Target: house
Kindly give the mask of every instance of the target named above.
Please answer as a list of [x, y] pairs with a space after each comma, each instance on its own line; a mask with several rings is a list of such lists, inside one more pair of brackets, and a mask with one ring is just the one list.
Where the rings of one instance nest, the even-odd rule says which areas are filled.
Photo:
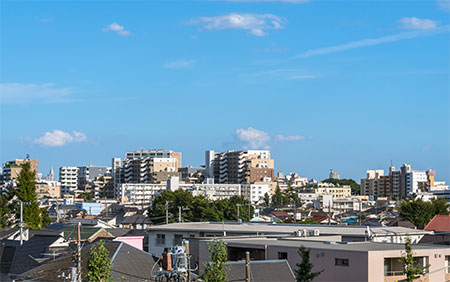
[[424, 230], [434, 232], [434, 234], [425, 236], [421, 239], [420, 243], [432, 243], [437, 244], [450, 245], [450, 215], [435, 215], [431, 221], [425, 226]]
[[[80, 225], [80, 233], [81, 241], [86, 241], [91, 242], [99, 238], [108, 239], [112, 239], [116, 237], [112, 234], [106, 229], [101, 227], [94, 227]], [[54, 224], [47, 226], [46, 229], [53, 230], [57, 230], [64, 233], [64, 238], [69, 241], [77, 241], [77, 225], [68, 223], [54, 223]]]
[[[405, 251], [405, 244], [395, 244], [371, 242], [338, 242], [311, 240], [311, 238], [289, 238], [282, 236], [263, 236], [231, 237], [216, 238], [226, 243], [228, 261], [241, 261], [245, 256], [245, 252], [249, 252], [252, 266], [257, 261], [268, 261], [280, 259], [287, 260], [292, 270], [298, 269], [296, 265], [302, 261], [298, 251], [302, 246], [310, 251], [310, 260], [313, 266], [312, 272], [324, 271], [314, 279], [315, 282], [344, 281], [392, 282], [397, 281], [404, 281], [405, 277], [402, 273], [404, 267], [399, 261]], [[450, 247], [438, 245], [420, 245], [413, 245], [414, 260], [421, 266], [429, 266], [422, 281], [449, 281], [448, 266], [450, 262]], [[209, 254], [207, 246], [213, 238], [199, 238], [197, 244], [190, 244], [194, 248], [191, 252], [200, 266], [209, 259]]]
[[[152, 270], [155, 263], [153, 257], [149, 254], [123, 242], [117, 242], [105, 241], [105, 248], [109, 251], [109, 255], [112, 260], [112, 277], [114, 281], [153, 281]], [[22, 274], [19, 279], [27, 281], [28, 280], [51, 281], [60, 281], [63, 274], [66, 278], [70, 272], [70, 268], [74, 265], [71, 255], [62, 257], [44, 265], [35, 268]], [[89, 244], [82, 249], [82, 274], [88, 273], [87, 268], [88, 260], [83, 258], [87, 258], [91, 249], [95, 244]]]
[[117, 218], [116, 220], [116, 224], [120, 226], [119, 227], [123, 228], [134, 229], [145, 229], [151, 226], [152, 225], [152, 221], [146, 216], [138, 214], [134, 214], [136, 215], [121, 217], [123, 218]]

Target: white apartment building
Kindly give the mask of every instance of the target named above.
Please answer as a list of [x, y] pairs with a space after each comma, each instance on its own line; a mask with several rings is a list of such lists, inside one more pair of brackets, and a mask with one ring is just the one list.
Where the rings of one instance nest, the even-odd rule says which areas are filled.
[[271, 190], [268, 184], [244, 184], [242, 185], [241, 186], [241, 196], [245, 199], [251, 202], [252, 204], [256, 204], [260, 203], [264, 201], [264, 197], [265, 193], [270, 194], [270, 190]]
[[76, 190], [77, 190], [78, 180], [78, 172], [79, 168], [77, 167], [72, 167], [66, 166], [64, 167], [60, 167], [59, 172], [59, 177], [61, 184], [61, 194], [65, 194], [72, 193]]
[[406, 186], [405, 184], [407, 194], [412, 194], [412, 193], [416, 194], [418, 191], [419, 186], [419, 182], [426, 182], [428, 181], [427, 176], [425, 171], [421, 171], [413, 170], [409, 172], [408, 172], [405, 177], [406, 181]]
[[[241, 196], [241, 184], [189, 184], [190, 188], [184, 187], [184, 188], [191, 192], [193, 196], [203, 196], [211, 200], [218, 200], [230, 198], [234, 196]], [[188, 186], [186, 185], [180, 185], [183, 186]]]
[[123, 183], [118, 186], [121, 192], [118, 199], [122, 202], [128, 202], [136, 204], [146, 205], [150, 204], [155, 194], [160, 193], [168, 188], [166, 184], [141, 183]]

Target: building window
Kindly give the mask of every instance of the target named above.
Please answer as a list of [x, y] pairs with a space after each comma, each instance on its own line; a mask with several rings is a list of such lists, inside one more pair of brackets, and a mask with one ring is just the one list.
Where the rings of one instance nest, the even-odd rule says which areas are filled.
[[336, 258], [335, 259], [335, 265], [340, 266], [349, 266], [349, 261], [348, 259]]
[[165, 234], [157, 234], [156, 241], [156, 245], [165, 245]]
[[278, 252], [278, 259], [286, 259], [287, 261], [288, 256], [287, 252]]
[[176, 234], [174, 236], [173, 245], [176, 246], [180, 246], [182, 244], [183, 236], [184, 235]]

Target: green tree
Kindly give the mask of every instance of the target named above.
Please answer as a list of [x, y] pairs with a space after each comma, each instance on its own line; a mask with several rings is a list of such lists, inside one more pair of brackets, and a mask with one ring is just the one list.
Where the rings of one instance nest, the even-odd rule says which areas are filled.
[[447, 204], [447, 199], [443, 198], [438, 198], [440, 199], [433, 199], [431, 202], [434, 211], [434, 215], [449, 215], [449, 204]]
[[269, 207], [270, 205], [270, 197], [268, 193], [266, 192], [264, 195], [264, 202], [266, 207]]
[[39, 204], [37, 200], [36, 187], [36, 181], [35, 183], [36, 174], [31, 168], [30, 162], [26, 162], [21, 165], [22, 169], [19, 175], [16, 180], [18, 188], [17, 191], [17, 196], [19, 200], [23, 202], [23, 219], [29, 229], [40, 229], [42, 224], [41, 211], [39, 208]]
[[415, 261], [413, 256], [412, 245], [410, 237], [408, 236], [406, 241], [405, 244], [405, 253], [399, 261], [402, 263], [403, 267], [403, 272], [406, 276], [406, 281], [411, 282], [415, 281], [413, 280], [417, 278], [418, 278], [424, 274], [424, 270], [428, 268], [430, 266], [428, 265], [423, 267], [419, 265], [417, 261]]
[[47, 226], [51, 224], [51, 220], [48, 213], [47, 209], [43, 208], [41, 208], [42, 225], [42, 227], [43, 227]]
[[112, 263], [109, 252], [104, 245], [103, 239], [92, 247], [89, 253], [88, 262], [88, 266], [87, 268], [88, 272], [86, 276], [86, 280], [92, 282], [101, 282], [112, 281], [111, 273], [112, 271]]
[[419, 200], [404, 201], [400, 204], [399, 213], [402, 218], [409, 221], [419, 228], [423, 228], [427, 224], [429, 223], [432, 218], [436, 215], [441, 214], [445, 215], [449, 214], [448, 209], [448, 205], [444, 199], [438, 199], [431, 202], [425, 202], [421, 199], [417, 199]]
[[297, 282], [309, 282], [313, 281], [313, 279], [320, 275], [323, 271], [324, 270], [322, 270], [318, 272], [312, 272], [313, 266], [311, 262], [310, 261], [310, 250], [308, 250], [302, 246], [302, 247], [299, 248], [298, 254], [299, 254], [301, 258], [301, 262], [297, 264], [296, 263], [297, 268], [295, 272]]
[[202, 276], [201, 276], [204, 281], [209, 282], [227, 282], [227, 272], [228, 270], [225, 265], [227, 261], [227, 249], [225, 244], [223, 241], [214, 239], [214, 240], [208, 243], [208, 246], [210, 261], [209, 263], [204, 263], [204, 272]]
[[289, 197], [288, 195], [282, 192], [281, 191], [278, 185], [277, 186], [274, 194], [272, 197], [272, 203], [274, 207], [282, 207], [290, 203]]

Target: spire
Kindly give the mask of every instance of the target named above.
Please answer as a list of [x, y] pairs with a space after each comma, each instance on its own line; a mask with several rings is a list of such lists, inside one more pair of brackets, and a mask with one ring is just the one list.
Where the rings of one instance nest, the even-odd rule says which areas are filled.
[[51, 166], [50, 171], [46, 178], [47, 181], [54, 181], [54, 173], [53, 166]]

